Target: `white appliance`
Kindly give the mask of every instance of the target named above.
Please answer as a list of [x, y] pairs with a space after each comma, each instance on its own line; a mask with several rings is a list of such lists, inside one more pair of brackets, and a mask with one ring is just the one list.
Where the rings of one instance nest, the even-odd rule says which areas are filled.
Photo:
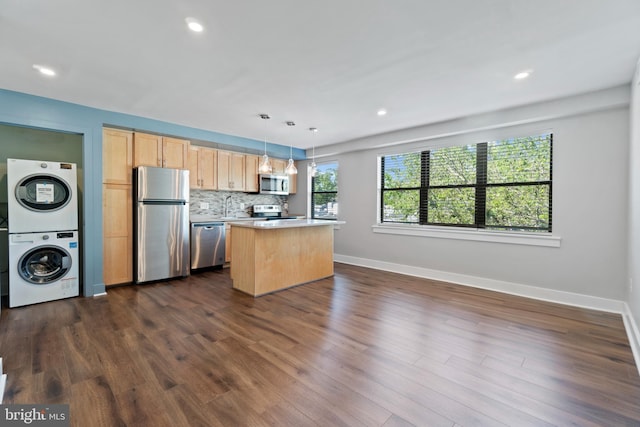
[[78, 230], [77, 172], [75, 163], [70, 163], [16, 159], [7, 159], [8, 217], [8, 223], [9, 233], [26, 233], [46, 231]]
[[79, 262], [78, 231], [51, 231], [49, 232], [25, 233], [9, 234], [9, 307], [14, 307], [65, 298], [79, 295]]

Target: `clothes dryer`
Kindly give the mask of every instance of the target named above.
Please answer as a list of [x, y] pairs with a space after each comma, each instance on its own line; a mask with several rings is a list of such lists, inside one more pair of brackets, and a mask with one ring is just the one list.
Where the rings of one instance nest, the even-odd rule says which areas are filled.
[[77, 172], [75, 163], [70, 163], [16, 159], [7, 159], [8, 217], [8, 223], [9, 233], [26, 233], [48, 231], [78, 230]]
[[9, 307], [14, 307], [71, 297], [79, 295], [79, 263], [78, 231], [69, 231], [9, 234]]

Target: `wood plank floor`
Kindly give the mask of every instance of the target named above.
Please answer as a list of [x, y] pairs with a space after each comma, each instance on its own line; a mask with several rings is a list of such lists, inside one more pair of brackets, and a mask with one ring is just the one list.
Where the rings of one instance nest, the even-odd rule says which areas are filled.
[[72, 426], [488, 426], [640, 426], [640, 381], [620, 316], [574, 308], [337, 263], [334, 277], [256, 299], [232, 290], [228, 270], [210, 271], [175, 281], [110, 289], [105, 297], [70, 299], [3, 311], [0, 323], [0, 351], [8, 378], [5, 403], [69, 403]]

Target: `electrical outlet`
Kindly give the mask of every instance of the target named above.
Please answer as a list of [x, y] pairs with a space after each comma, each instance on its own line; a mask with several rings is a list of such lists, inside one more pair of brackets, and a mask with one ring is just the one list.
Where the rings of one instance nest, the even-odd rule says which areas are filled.
[[245, 208], [245, 203], [240, 203], [240, 209], [244, 210]]
[[204, 202], [200, 202], [199, 207], [200, 205], [200, 209], [209, 209], [209, 203]]

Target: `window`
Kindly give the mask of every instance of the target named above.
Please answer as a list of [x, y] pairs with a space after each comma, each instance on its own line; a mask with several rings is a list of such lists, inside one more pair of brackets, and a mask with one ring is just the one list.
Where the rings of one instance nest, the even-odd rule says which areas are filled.
[[336, 220], [338, 213], [338, 203], [337, 199], [338, 191], [338, 163], [325, 163], [323, 164], [318, 164], [316, 176], [312, 178], [311, 189], [311, 215], [313, 219], [319, 219]]
[[426, 225], [451, 226], [502, 230], [551, 232], [552, 222], [552, 134], [516, 138], [395, 155], [381, 157], [380, 195], [381, 199], [380, 223], [412, 223]]

